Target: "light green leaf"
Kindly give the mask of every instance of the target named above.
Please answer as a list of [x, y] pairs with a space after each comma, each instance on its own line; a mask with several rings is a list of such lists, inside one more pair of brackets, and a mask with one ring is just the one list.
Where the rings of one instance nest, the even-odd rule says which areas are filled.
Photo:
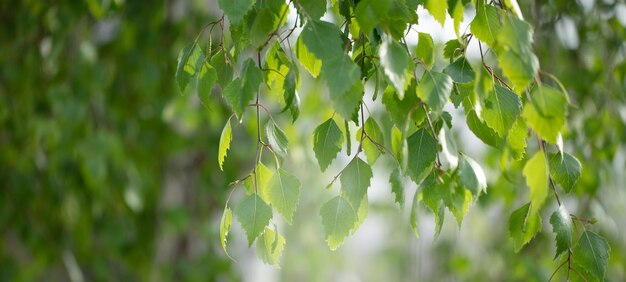
[[408, 144], [405, 138], [404, 139], [402, 131], [395, 126], [393, 126], [392, 131], [391, 137], [392, 151], [398, 161], [400, 165], [399, 171], [404, 171], [407, 165]]
[[514, 249], [516, 253], [520, 251], [522, 247], [528, 243], [541, 229], [541, 216], [537, 213], [531, 213], [531, 203], [528, 203], [523, 206], [512, 213], [509, 219], [509, 228], [510, 236], [514, 244]]
[[555, 258], [568, 249], [572, 246], [573, 228], [573, 223], [569, 213], [562, 204], [558, 210], [553, 213], [550, 218], [550, 222], [553, 228], [553, 231], [556, 235], [555, 242], [556, 240], [556, 251]]
[[554, 145], [557, 141], [559, 133], [563, 130], [566, 124], [567, 106], [567, 99], [563, 93], [547, 86], [541, 86], [533, 89], [530, 101], [524, 108], [523, 115], [528, 125], [543, 139]]
[[251, 172], [251, 176], [246, 179], [243, 184], [246, 189], [246, 192], [249, 196], [255, 192], [255, 185], [254, 187], [255, 180], [258, 184], [258, 191], [257, 189], [258, 194], [265, 202], [269, 202], [269, 193], [268, 184], [274, 173], [266, 166], [261, 162], [259, 162], [256, 168], [256, 175]]
[[407, 139], [408, 145], [408, 172], [412, 179], [418, 184], [429, 174], [434, 164], [436, 157], [437, 147], [434, 138], [428, 133], [426, 129], [422, 128], [413, 134]]
[[401, 100], [404, 98], [405, 80], [405, 75], [411, 67], [411, 60], [405, 49], [397, 42], [390, 37], [386, 37], [379, 49], [380, 63], [384, 70], [384, 73], [396, 90]]
[[453, 39], [448, 41], [444, 44], [444, 58], [451, 59], [449, 58], [454, 58], [463, 54], [463, 49], [464, 51], [465, 47], [462, 42], [461, 42], [457, 39]]
[[430, 108], [435, 115], [438, 116], [447, 102], [450, 96], [453, 84], [452, 80], [448, 75], [441, 73], [429, 71], [426, 71], [422, 77], [416, 89], [418, 97], [422, 99]]
[[370, 181], [373, 176], [371, 168], [366, 162], [357, 157], [348, 164], [341, 174], [340, 179], [342, 191], [345, 195], [345, 197], [353, 207], [359, 207], [363, 198], [366, 196], [368, 187], [370, 186]]
[[523, 92], [526, 87], [535, 77], [539, 69], [539, 61], [529, 47], [519, 52], [514, 51], [505, 47], [500, 46], [496, 50], [499, 65], [501, 68], [504, 75], [512, 82], [514, 90], [518, 93]]
[[177, 84], [181, 93], [185, 93], [188, 85], [196, 76], [200, 71], [204, 60], [204, 56], [200, 47], [196, 42], [194, 42], [184, 47], [180, 52], [178, 58], [177, 70], [176, 71], [175, 76]]
[[478, 196], [480, 192], [485, 192], [487, 187], [485, 174], [480, 165], [467, 155], [461, 155], [460, 162], [458, 169], [459, 177], [459, 183], [469, 190], [474, 196]]
[[271, 120], [266, 123], [266, 133], [269, 144], [273, 151], [279, 155], [283, 157], [287, 154], [288, 148], [288, 140], [286, 134]]
[[488, 5], [482, 1], [477, 1], [477, 11], [475, 17], [470, 24], [470, 30], [475, 37], [485, 43], [490, 47], [494, 47], [496, 38], [499, 33], [501, 26], [497, 9], [493, 5]]
[[217, 80], [217, 71], [207, 62], [203, 62], [198, 79], [198, 96], [203, 103], [206, 103]]
[[337, 155], [341, 149], [343, 142], [343, 135], [339, 127], [333, 119], [331, 118], [318, 126], [314, 132], [313, 149], [321, 170], [325, 171], [332, 161]]
[[227, 154], [227, 150], [229, 149], [231, 140], [232, 138], [232, 130], [230, 120], [230, 118], [229, 118], [222, 131], [219, 143], [218, 157], [218, 161], [220, 169], [221, 170], [223, 171], [223, 163]]
[[241, 225], [247, 235], [249, 246], [251, 246], [255, 239], [260, 235], [264, 228], [268, 225], [270, 220], [272, 217], [272, 208], [267, 204], [256, 194], [249, 196], [235, 208], [234, 213]]
[[301, 15], [306, 15], [312, 19], [316, 20], [320, 18], [324, 15], [326, 11], [327, 1], [325, 0], [299, 0], [294, 2], [296, 7]]
[[322, 70], [322, 76], [326, 82], [334, 108], [345, 119], [350, 120], [357, 107], [360, 103], [364, 94], [363, 90], [363, 86], [360, 80], [360, 68], [346, 55], [342, 55], [323, 61]]
[[448, 1], [444, 0], [426, 0], [425, 7], [428, 11], [441, 25], [443, 28], [446, 18], [446, 17], [448, 6]]
[[526, 162], [523, 170], [523, 174], [530, 189], [531, 214], [538, 214], [539, 210], [545, 201], [548, 195], [548, 170], [545, 156], [543, 151], [538, 151], [531, 159]]
[[486, 144], [495, 148], [500, 148], [501, 139], [495, 131], [488, 126], [485, 122], [480, 119], [474, 110], [471, 110], [467, 116], [466, 121], [469, 128], [475, 135], [477, 137]]
[[257, 242], [256, 247], [257, 256], [264, 262], [270, 265], [278, 265], [279, 261], [284, 249], [285, 239], [282, 235], [266, 227], [263, 233]]
[[426, 33], [418, 32], [418, 43], [416, 47], [415, 54], [416, 58], [422, 61], [426, 66], [428, 68], [432, 67], [434, 60], [434, 45], [433, 40], [430, 34]]
[[281, 168], [273, 175], [268, 184], [268, 195], [269, 202], [278, 212], [284, 216], [288, 224], [292, 224], [293, 216], [296, 210], [299, 200], [301, 183], [296, 177]]
[[447, 74], [457, 83], [467, 83], [473, 81], [476, 75], [472, 68], [470, 64], [464, 56], [462, 56], [456, 60], [451, 64], [444, 68], [443, 72]]
[[454, 22], [454, 27], [455, 33], [458, 37], [459, 36], [459, 32], [460, 24], [463, 20], [464, 16], [464, 9], [463, 2], [465, 1], [459, 0], [455, 0], [453, 5], [451, 13], [450, 13], [452, 18]]
[[357, 211], [357, 218], [353, 228], [350, 234], [354, 234], [362, 224], [365, 220], [367, 218], [369, 206], [368, 199], [367, 195], [366, 195], [361, 202], [359, 207]]
[[414, 234], [415, 235], [418, 240], [419, 238], [419, 232], [417, 228], [417, 218], [418, 200], [420, 192], [421, 191], [417, 190], [414, 195], [411, 208], [410, 217], [410, 224]]
[[485, 98], [481, 100], [482, 109], [481, 116], [488, 126], [496, 131], [500, 137], [504, 137], [508, 132], [516, 121], [521, 111], [521, 101], [517, 95], [503, 87], [496, 85], [494, 91], [490, 91]]
[[316, 20], [309, 20], [303, 28], [300, 36], [304, 44], [310, 52], [314, 54], [315, 57], [322, 60], [322, 66], [325, 66], [327, 60], [331, 60], [338, 57], [343, 54], [343, 42], [340, 35], [341, 33], [337, 25], [328, 22]]
[[586, 278], [596, 278], [593, 280], [604, 281], [606, 269], [608, 264], [609, 255], [611, 250], [607, 241], [599, 235], [591, 231], [585, 231], [581, 236], [573, 251], [573, 263], [576, 267], [577, 270], [582, 271], [592, 276]]
[[521, 116], [520, 116], [512, 127], [509, 131], [505, 141], [507, 145], [505, 149], [510, 153], [511, 157], [515, 160], [521, 160], [525, 155], [525, 149], [527, 145], [526, 140], [528, 134], [528, 130], [526, 124]]
[[561, 185], [562, 188], [568, 193], [571, 191], [581, 175], [581, 171], [582, 167], [580, 162], [573, 156], [567, 153], [559, 152], [559, 153], [550, 155], [550, 159], [549, 163], [550, 169], [550, 173], [554, 180]]
[[403, 180], [400, 172], [400, 168], [396, 167], [392, 172], [389, 177], [389, 181], [391, 188], [391, 192], [395, 194], [395, 202], [398, 203], [401, 209], [404, 207], [404, 193]]
[[246, 14], [255, 4], [256, 0], [218, 0], [219, 5], [222, 10], [226, 15], [231, 23], [238, 24], [243, 18]]
[[321, 69], [322, 63], [313, 53], [311, 53], [303, 42], [302, 37], [299, 37], [296, 42], [295, 50], [297, 58], [301, 65], [315, 78], [317, 78], [319, 74]]
[[232, 213], [231, 209], [227, 206], [226, 205], [221, 219], [220, 226], [220, 239], [221, 245], [225, 253], [228, 257], [232, 259], [228, 253], [226, 245], [227, 241], [227, 237], [232, 223]]
[[390, 18], [388, 14], [390, 9], [393, 2], [388, 0], [364, 0], [358, 2], [356, 6], [354, 14], [357, 22], [362, 32], [366, 34], [376, 27], [381, 21], [385, 21]]
[[[380, 149], [371, 140], [366, 137], [361, 143], [362, 148], [366, 156], [367, 161], [370, 165], [374, 165], [381, 153]], [[384, 143], [384, 139], [383, 134], [377, 122], [370, 116], [365, 123], [365, 131], [369, 137], [379, 144]], [[360, 141], [361, 133], [362, 129], [359, 129], [356, 134], [356, 139]]]
[[331, 250], [336, 250], [344, 241], [345, 237], [349, 235], [351, 230], [357, 221], [357, 215], [350, 203], [341, 196], [337, 196], [330, 200], [323, 205], [320, 210], [320, 214], [322, 219], [322, 223], [324, 227], [324, 231], [326, 236], [326, 240]]
[[424, 182], [420, 185], [421, 187], [419, 191], [421, 195], [421, 199], [428, 208], [433, 212], [435, 221], [435, 238], [438, 238], [442, 228], [445, 217], [445, 206], [442, 200], [445, 198], [448, 191], [444, 191], [449, 187], [444, 186], [437, 182], [437, 180], [432, 173]]
[[498, 44], [503, 45], [508, 47], [517, 53], [521, 53], [525, 49], [531, 49], [531, 45], [533, 41], [533, 31], [531, 25], [515, 15], [508, 13], [503, 13], [501, 19], [503, 24], [497, 35]]

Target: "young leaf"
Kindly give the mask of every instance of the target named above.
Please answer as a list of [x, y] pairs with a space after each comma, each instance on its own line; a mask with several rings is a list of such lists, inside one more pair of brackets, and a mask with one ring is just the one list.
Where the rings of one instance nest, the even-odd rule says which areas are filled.
[[548, 171], [544, 151], [538, 151], [531, 159], [526, 162], [523, 170], [523, 174], [530, 189], [531, 215], [538, 214], [539, 210], [545, 201], [548, 195]]
[[[432, 38], [430, 34], [426, 33], [418, 32], [418, 43], [416, 47], [415, 54], [416, 58], [422, 61], [428, 68], [432, 67], [434, 60], [434, 44]], [[440, 1], [443, 2], [445, 1]]]
[[471, 110], [467, 116], [466, 121], [468, 127], [475, 135], [477, 137], [486, 144], [495, 148], [500, 148], [501, 139], [495, 131], [488, 126], [485, 122], [480, 119], [474, 110]]
[[467, 83], [473, 81], [476, 75], [472, 68], [470, 64], [465, 57], [460, 57], [451, 64], [444, 68], [443, 72], [447, 74], [457, 83]]
[[496, 8], [492, 5], [488, 5], [482, 1], [477, 1], [477, 9], [476, 16], [470, 24], [470, 30], [475, 37], [485, 43], [491, 47], [494, 47], [496, 37], [499, 33], [501, 27], [498, 12]]
[[480, 165], [468, 156], [466, 155], [461, 155], [460, 162], [458, 169], [459, 177], [459, 183], [469, 190], [474, 196], [478, 196], [480, 192], [484, 192], [487, 186], [485, 174]]
[[531, 97], [530, 102], [524, 108], [523, 115], [526, 121], [530, 126], [540, 137], [553, 144], [557, 141], [559, 133], [566, 126], [567, 104], [567, 98], [562, 92], [546, 86], [535, 87], [531, 93]]
[[327, 4], [326, 0], [299, 0], [294, 2], [296, 7], [301, 15], [306, 15], [312, 19], [317, 20], [322, 17], [325, 13]]
[[246, 14], [255, 4], [256, 0], [218, 0], [219, 5], [222, 10], [226, 15], [231, 23], [238, 24], [243, 18]]
[[195, 42], [184, 47], [180, 52], [178, 58], [177, 70], [176, 71], [175, 76], [180, 92], [184, 93], [190, 81], [195, 78], [201, 67], [204, 60], [204, 56], [198, 44]]
[[563, 189], [568, 193], [571, 191], [581, 175], [581, 171], [582, 167], [579, 161], [573, 156], [567, 153], [559, 152], [560, 153], [550, 155], [549, 168], [550, 166], [550, 174], [556, 182], [560, 184]]
[[453, 84], [452, 80], [448, 75], [441, 73], [429, 71], [426, 71], [420, 81], [417, 87], [417, 94], [431, 109], [435, 116], [438, 116], [449, 99]]
[[301, 65], [316, 79], [319, 74], [321, 69], [322, 63], [313, 53], [311, 53], [303, 42], [302, 37], [299, 37], [296, 42], [295, 50], [297, 58]]
[[412, 179], [418, 184], [429, 174], [433, 166], [436, 156], [437, 149], [435, 141], [432, 136], [428, 133], [426, 129], [422, 128], [413, 134], [407, 139], [408, 147], [408, 172]]
[[347, 199], [353, 207], [359, 207], [362, 200], [367, 193], [367, 190], [370, 185], [370, 181], [373, 176], [372, 170], [369, 165], [358, 157], [356, 157], [346, 167], [341, 174], [340, 179], [342, 191]]
[[230, 120], [230, 118], [229, 118], [222, 131], [219, 143], [218, 157], [218, 161], [220, 169], [221, 170], [223, 171], [223, 163], [225, 158], [227, 154], [227, 150], [229, 149], [231, 140], [232, 138], [232, 130]]
[[383, 66], [384, 72], [387, 77], [396, 90], [401, 101], [404, 97], [405, 81], [405, 75], [411, 66], [411, 60], [405, 49], [397, 42], [390, 37], [386, 37], [379, 50], [380, 64]]
[[339, 245], [344, 241], [345, 237], [349, 235], [351, 230], [357, 221], [357, 215], [350, 203], [341, 196], [337, 196], [330, 200], [323, 205], [320, 210], [320, 214], [322, 219], [322, 223], [324, 227], [324, 231], [326, 236], [326, 240], [331, 250], [335, 251]]
[[591, 231], [585, 231], [581, 236], [573, 251], [573, 264], [578, 267], [576, 269], [586, 272], [598, 281], [603, 281], [604, 279], [610, 252], [610, 246], [604, 238], [597, 234]]
[[[380, 149], [371, 140], [366, 137], [361, 143], [362, 147], [367, 159], [367, 161], [370, 165], [374, 165], [381, 153]], [[365, 123], [365, 131], [370, 138], [380, 144], [384, 142], [383, 134], [377, 122], [370, 116]], [[361, 134], [361, 128], [357, 132], [357, 140], [360, 140]]]
[[523, 206], [512, 213], [509, 219], [509, 228], [510, 236], [514, 244], [514, 249], [516, 253], [520, 251], [522, 247], [530, 241], [541, 229], [541, 216], [537, 213], [531, 213], [531, 209], [532, 203], [528, 203]]
[[280, 156], [284, 157], [287, 153], [288, 149], [288, 140], [286, 134], [271, 120], [266, 123], [266, 132], [269, 144], [272, 149], [276, 153]]
[[504, 137], [514, 124], [521, 111], [521, 101], [517, 95], [503, 87], [496, 85], [494, 91], [488, 92], [487, 96], [481, 101], [482, 107], [481, 116], [488, 126], [495, 130], [500, 137]]
[[280, 234], [266, 227], [263, 233], [257, 242], [256, 246], [257, 256], [264, 262], [270, 265], [278, 265], [280, 257], [283, 252], [285, 242], [285, 238]]
[[425, 7], [428, 11], [441, 25], [443, 27], [444, 23], [445, 23], [448, 6], [448, 1], [436, 0], [426, 0]]
[[444, 58], [451, 59], [449, 58], [454, 58], [462, 54], [465, 47], [458, 39], [454, 39], [447, 41], [444, 45], [444, 52], [443, 54]]
[[333, 119], [331, 118], [318, 126], [314, 132], [313, 149], [321, 170], [325, 171], [332, 161], [337, 155], [341, 149], [343, 141], [343, 135], [340, 129]]
[[553, 228], [553, 231], [556, 235], [555, 242], [556, 240], [556, 251], [555, 258], [568, 249], [572, 246], [573, 227], [573, 223], [568, 211], [567, 211], [563, 205], [561, 205], [558, 210], [553, 213], [550, 218], [550, 222]]
[[300, 189], [301, 185], [300, 181], [295, 176], [280, 168], [269, 181], [268, 186], [268, 196], [269, 202], [278, 212], [284, 216], [288, 224], [292, 224], [293, 216], [299, 202]]
[[272, 216], [272, 208], [264, 202], [257, 194], [253, 195], [249, 196], [235, 208], [234, 213], [247, 235], [249, 246], [251, 246], [254, 241], [261, 233], [268, 224]]
[[[245, 108], [249, 101], [242, 101], [242, 93], [243, 95], [241, 78], [237, 78], [233, 80], [223, 89], [222, 94], [228, 104], [229, 104], [236, 115], [238, 120], [241, 122]], [[251, 99], [254, 97], [246, 97], [244, 99]]]
[[253, 194], [255, 191], [254, 181], [258, 182], [257, 190], [258, 194], [265, 202], [269, 202], [268, 184], [274, 173], [261, 162], [259, 162], [256, 169], [256, 175], [251, 172], [251, 176], [246, 179], [243, 184], [246, 189], [246, 193], [249, 195]]
[[351, 231], [351, 234], [354, 234], [362, 224], [365, 220], [367, 218], [369, 206], [368, 199], [367, 195], [366, 195], [361, 202], [357, 211], [356, 210], [357, 216], [357, 218], [353, 228]]
[[225, 253], [228, 257], [232, 259], [228, 253], [226, 245], [227, 241], [227, 237], [229, 232], [232, 221], [232, 213], [231, 209], [227, 206], [226, 205], [221, 219], [220, 226], [220, 239], [221, 245]]
[[391, 188], [391, 192], [395, 194], [395, 202], [398, 203], [401, 209], [404, 207], [404, 192], [403, 181], [402, 176], [401, 176], [399, 167], [396, 167], [392, 172], [389, 177], [389, 181]]

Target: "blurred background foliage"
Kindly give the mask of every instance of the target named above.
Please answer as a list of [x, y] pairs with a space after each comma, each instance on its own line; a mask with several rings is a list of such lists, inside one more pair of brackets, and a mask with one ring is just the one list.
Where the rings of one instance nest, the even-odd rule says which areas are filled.
[[[393, 205], [384, 161], [374, 166], [375, 178], [370, 191], [369, 216], [361, 228], [336, 253], [327, 250], [318, 213], [320, 204], [334, 194], [322, 189], [348, 159], [337, 161], [324, 173], [320, 173], [312, 154], [311, 131], [332, 114], [323, 84], [303, 76], [301, 117], [294, 125], [286, 115], [274, 115], [289, 137], [291, 154], [285, 165], [303, 181], [303, 195], [293, 226], [278, 223], [287, 240], [280, 269], [262, 265], [245, 242], [243, 231], [234, 223], [229, 247], [238, 264], [227, 259], [219, 246], [218, 224], [229, 191], [228, 184], [246, 175], [252, 167], [257, 122], [252, 116], [233, 128], [234, 138], [222, 173], [217, 166], [217, 146], [222, 127], [231, 114], [218, 93], [198, 99], [192, 92], [181, 95], [175, 87], [174, 74], [178, 51], [197, 36], [204, 25], [222, 16], [216, 1], [126, 1], [122, 0], [48, 1], [21, 0], [0, 2], [0, 281], [210, 281], [214, 280], [355, 281], [516, 281], [546, 281], [559, 262], [554, 260], [553, 234], [547, 220], [555, 205], [545, 208], [543, 231], [517, 255], [508, 240], [507, 217], [522, 202], [527, 192], [520, 172], [505, 176], [499, 171], [499, 152], [464, 140], [467, 132], [454, 132], [463, 150], [476, 156], [488, 171], [489, 192], [473, 205], [460, 231], [449, 219], [439, 239], [434, 242], [432, 218], [424, 211], [418, 211], [422, 238], [415, 240], [408, 223], [408, 212]], [[522, 12], [535, 28], [535, 49], [543, 69], [557, 76], [566, 85], [572, 104], [564, 146], [583, 163], [583, 173], [574, 193], [565, 199], [568, 209], [579, 216], [598, 220], [592, 227], [609, 240], [612, 247], [607, 280], [626, 281], [626, 188], [626, 145], [626, 5], [624, 1], [540, 0], [520, 1]], [[389, 119], [369, 99], [371, 114], [385, 123]], [[281, 111], [277, 101], [267, 100], [271, 113]], [[416, 186], [406, 182], [407, 197], [411, 196]], [[240, 188], [231, 200], [236, 204], [243, 194]], [[220, 33], [215, 31], [212, 44], [219, 44]]]

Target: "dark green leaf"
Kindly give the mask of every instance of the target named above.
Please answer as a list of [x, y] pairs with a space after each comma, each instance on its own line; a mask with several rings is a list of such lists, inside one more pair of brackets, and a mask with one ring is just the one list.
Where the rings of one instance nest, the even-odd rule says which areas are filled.
[[465, 83], [470, 82], [474, 80], [475, 74], [471, 66], [465, 57], [460, 57], [455, 61], [451, 64], [446, 67], [443, 71], [447, 74], [457, 83]]
[[412, 179], [418, 184], [429, 174], [434, 164], [435, 158], [436, 160], [437, 149], [435, 141], [432, 136], [428, 133], [426, 129], [420, 129], [407, 139], [408, 145], [408, 172]]
[[531, 203], [528, 203], [523, 206], [512, 213], [509, 219], [509, 230], [511, 239], [513, 240], [515, 252], [519, 252], [523, 246], [529, 242], [541, 229], [541, 217], [539, 214], [530, 212]]

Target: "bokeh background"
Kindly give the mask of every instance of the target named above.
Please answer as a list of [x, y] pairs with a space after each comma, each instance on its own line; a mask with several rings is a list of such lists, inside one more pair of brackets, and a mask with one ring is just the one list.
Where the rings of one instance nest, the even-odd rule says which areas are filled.
[[[245, 235], [234, 219], [228, 248], [236, 263], [224, 256], [218, 237], [219, 220], [230, 189], [228, 184], [246, 175], [253, 165], [257, 121], [251, 116], [233, 128], [234, 139], [222, 173], [217, 166], [217, 146], [222, 128], [231, 113], [217, 88], [208, 98], [189, 93], [180, 94], [173, 79], [179, 50], [197, 36], [206, 24], [222, 16], [215, 0], [130, 1], [126, 0], [0, 1], [0, 281], [505, 281], [546, 281], [559, 262], [554, 260], [553, 234], [547, 219], [555, 204], [545, 207], [543, 231], [516, 255], [506, 233], [508, 214], [522, 203], [527, 192], [521, 175], [500, 173], [497, 152], [480, 144], [465, 127], [464, 116], [450, 107], [460, 149], [480, 161], [487, 173], [489, 192], [473, 204], [460, 230], [451, 219], [446, 222], [440, 237], [434, 241], [432, 216], [424, 209], [418, 210], [420, 238], [416, 239], [409, 226], [408, 209], [395, 204], [387, 182], [389, 157], [384, 157], [373, 167], [375, 176], [369, 191], [369, 216], [359, 230], [334, 253], [326, 248], [319, 215], [319, 205], [337, 193], [323, 189], [349, 159], [341, 156], [325, 173], [319, 171], [311, 146], [313, 128], [332, 114], [325, 87], [303, 72], [301, 118], [293, 124], [273, 100], [264, 101], [288, 136], [292, 148], [284, 166], [303, 182], [301, 201], [292, 227], [276, 219], [277, 226], [287, 241], [280, 268], [264, 265], [245, 241]], [[568, 132], [564, 134], [566, 152], [571, 152], [583, 163], [583, 172], [574, 192], [564, 199], [569, 210], [579, 216], [598, 220], [591, 228], [607, 238], [612, 246], [607, 280], [626, 281], [626, 151], [626, 3], [622, 0], [538, 0], [519, 3], [524, 16], [535, 28], [535, 47], [542, 69], [557, 76], [568, 89], [571, 102]], [[455, 37], [450, 26], [440, 27], [421, 9], [418, 30], [432, 32], [441, 54], [444, 42]], [[365, 95], [369, 113], [382, 123], [389, 122], [378, 101], [372, 101], [370, 88]], [[237, 188], [230, 201], [234, 206], [241, 198], [243, 189]], [[417, 186], [407, 181], [406, 194], [409, 201]], [[478, 61], [476, 45], [469, 47], [470, 60]], [[474, 15], [467, 7], [463, 29]], [[220, 30], [214, 30], [212, 44], [219, 44]], [[206, 32], [199, 39], [209, 45]], [[435, 68], [446, 65], [442, 57]], [[336, 19], [329, 12], [324, 19]]]

